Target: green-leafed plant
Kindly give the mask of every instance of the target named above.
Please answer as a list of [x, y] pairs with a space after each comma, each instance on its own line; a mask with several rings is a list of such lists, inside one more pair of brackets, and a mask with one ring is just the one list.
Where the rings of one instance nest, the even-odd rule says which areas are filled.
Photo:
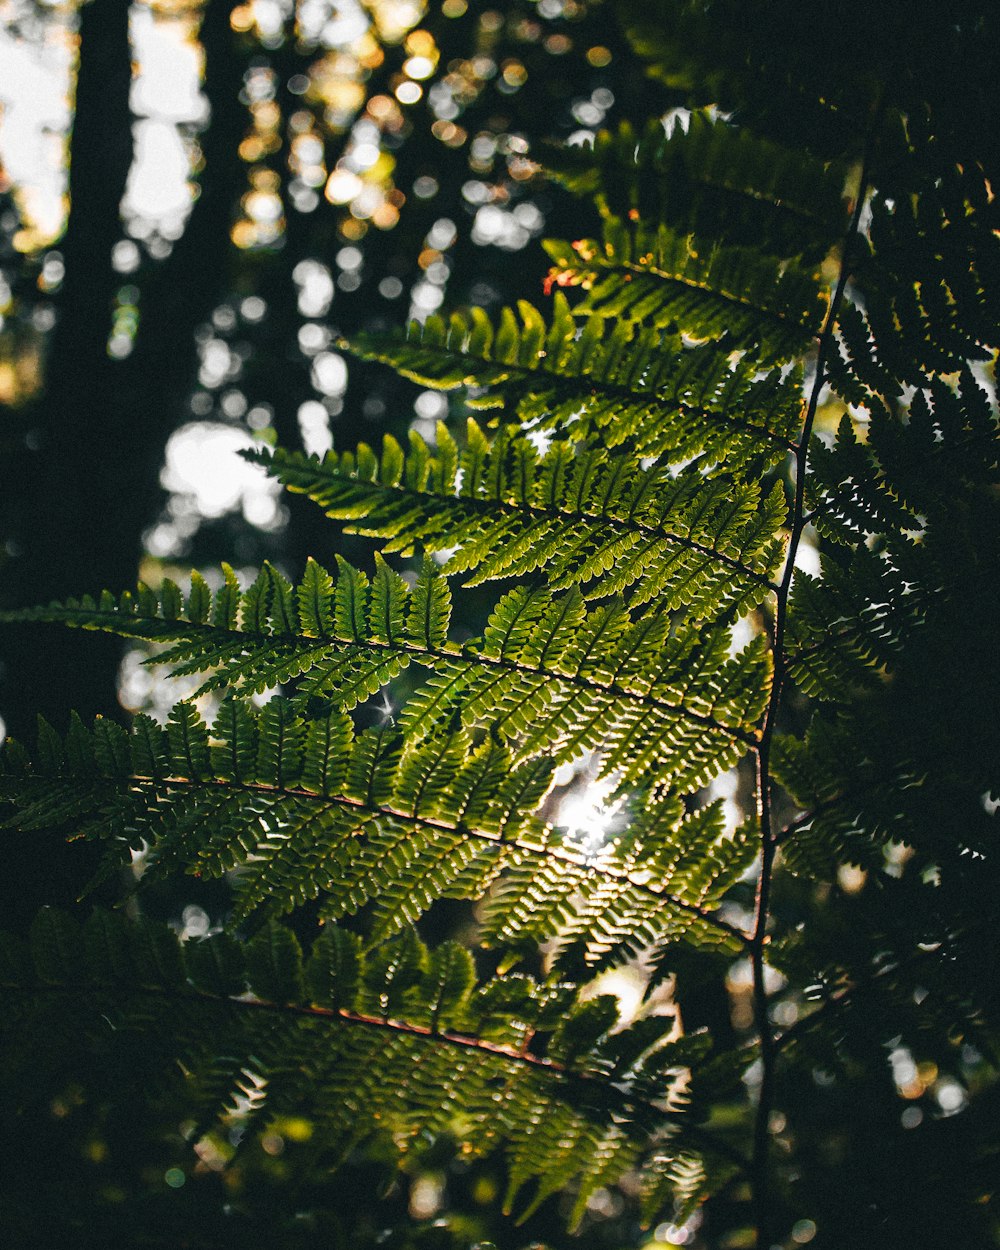
[[[472, 1153], [506, 1151], [509, 1204], [521, 1215], [570, 1186], [574, 1223], [596, 1194], [629, 1174], [647, 1220], [683, 1225], [707, 1199], [706, 1246], [822, 1244], [911, 1246], [895, 1171], [879, 1158], [869, 1169], [886, 1193], [870, 1202], [856, 1152], [897, 1152], [952, 1183], [953, 1244], [997, 1245], [992, 1071], [998, 1042], [996, 852], [1000, 464], [993, 368], [1000, 339], [1000, 246], [988, 158], [958, 132], [941, 93], [857, 69], [849, 98], [808, 81], [797, 60], [772, 89], [818, 120], [778, 118], [723, 40], [713, 78], [705, 68], [722, 3], [635, 35], [657, 75], [707, 109], [552, 155], [553, 175], [600, 207], [599, 238], [547, 243], [555, 298], [490, 317], [477, 308], [344, 344], [428, 387], [464, 394], [482, 422], [316, 458], [278, 448], [253, 454], [275, 477], [378, 546], [370, 569], [310, 562], [295, 585], [271, 565], [242, 590], [233, 573], [66, 603], [18, 615], [155, 642], [155, 663], [204, 682], [167, 720], [41, 729], [32, 751], [7, 744], [1, 781], [9, 828], [42, 840], [48, 831], [101, 841], [110, 867], [143, 856], [143, 885], [182, 871], [231, 879], [234, 903], [225, 931], [184, 945], [151, 921], [97, 910], [84, 924], [52, 911], [2, 946], [12, 1088], [33, 1086], [39, 1036], [52, 1067], [67, 1033], [112, 1057], [127, 1037], [129, 1060], [182, 1090], [198, 1125], [238, 1112], [246, 1140], [290, 1114], [311, 1118], [324, 1165], [380, 1134], [402, 1149], [422, 1135], [450, 1135]], [[675, 975], [679, 1015], [642, 1014], [625, 1025], [596, 977], [639, 959], [652, 987]], [[681, 1027], [687, 985], [742, 983], [732, 970], [748, 969], [749, 1017], [718, 1035]], [[557, 819], [565, 774], [586, 757], [617, 809], [602, 841]], [[414, 927], [441, 898], [477, 900], [479, 958], [452, 939], [427, 948]], [[476, 637], [451, 630], [452, 596], [496, 582], [492, 609]], [[820, 1192], [828, 1171], [856, 1190], [838, 1211]], [[935, 1221], [909, 1193], [913, 1221]]]

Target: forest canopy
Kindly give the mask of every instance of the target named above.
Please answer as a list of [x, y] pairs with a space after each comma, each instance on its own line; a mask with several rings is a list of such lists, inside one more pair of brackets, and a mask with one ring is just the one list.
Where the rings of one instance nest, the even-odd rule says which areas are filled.
[[[22, 76], [0, 99], [0, 508], [1, 810], [8, 861], [0, 951], [4, 1168], [0, 1225], [12, 1244], [661, 1250], [674, 1244], [707, 1250], [998, 1245], [997, 864], [1000, 530], [996, 379], [1000, 294], [994, 7], [848, 2], [823, 11], [721, 0], [401, 0], [44, 5], [8, 0], [0, 58]], [[23, 156], [43, 132], [60, 136], [49, 160]]]

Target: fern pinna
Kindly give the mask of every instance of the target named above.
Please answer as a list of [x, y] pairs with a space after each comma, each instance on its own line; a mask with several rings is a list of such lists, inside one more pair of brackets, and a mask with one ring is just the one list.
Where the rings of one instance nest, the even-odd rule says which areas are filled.
[[[342, 344], [428, 387], [462, 394], [481, 417], [453, 430], [316, 456], [270, 448], [250, 456], [344, 527], [378, 543], [369, 569], [310, 561], [296, 584], [269, 564], [244, 588], [230, 569], [18, 614], [155, 643], [150, 662], [203, 682], [167, 719], [41, 729], [33, 752], [8, 743], [1, 777], [8, 827], [35, 838], [49, 831], [101, 841], [110, 867], [142, 857], [144, 885], [180, 870], [234, 881], [229, 929], [183, 946], [151, 922], [97, 910], [81, 929], [64, 913], [42, 912], [27, 942], [5, 938], [2, 973], [22, 1039], [55, 1028], [100, 1049], [141, 1031], [151, 1072], [173, 1064], [199, 1122], [240, 1113], [248, 1136], [285, 1114], [309, 1114], [331, 1158], [387, 1130], [401, 1149], [418, 1133], [451, 1133], [476, 1151], [507, 1149], [510, 1203], [523, 1213], [572, 1182], [577, 1220], [596, 1191], [630, 1173], [648, 1218], [683, 1222], [713, 1194], [767, 1247], [807, 1224], [813, 1177], [788, 1163], [823, 1112], [800, 1095], [804, 1073], [849, 1082], [893, 1040], [969, 1087], [995, 1050], [998, 1000], [978, 975], [980, 952], [996, 948], [994, 823], [998, 674], [991, 634], [998, 576], [997, 419], [990, 372], [1000, 337], [1000, 246], [983, 162], [953, 152], [930, 104], [921, 116], [937, 162], [928, 166], [891, 87], [856, 83], [855, 130], [796, 147], [763, 105], [736, 123], [708, 110], [553, 155], [553, 176], [600, 207], [598, 238], [549, 242], [551, 299], [489, 316], [477, 308]], [[681, 1013], [686, 980], [748, 967], [752, 1018], [721, 1039], [651, 1012], [625, 1024], [595, 976], [638, 959], [651, 985], [676, 975]], [[563, 777], [590, 759], [617, 814], [600, 839], [557, 821]], [[457, 941], [426, 949], [414, 926], [440, 898], [479, 900], [477, 943], [499, 954], [478, 961]], [[453, 595], [499, 582], [480, 634], [460, 637], [450, 626]], [[637, 37], [661, 75], [676, 74], [668, 35], [639, 25]], [[25, 1043], [13, 1044], [14, 1073], [32, 1061]]]

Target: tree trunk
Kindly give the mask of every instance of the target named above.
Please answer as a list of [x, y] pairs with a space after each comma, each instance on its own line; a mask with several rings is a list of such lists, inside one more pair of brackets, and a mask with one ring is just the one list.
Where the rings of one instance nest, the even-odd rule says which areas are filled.
[[[75, 119], [70, 146], [70, 215], [62, 246], [66, 275], [57, 300], [58, 320], [50, 339], [44, 396], [29, 414], [25, 443], [2, 465], [4, 529], [15, 543], [15, 556], [8, 565], [4, 597], [9, 604], [25, 605], [94, 589], [97, 583], [118, 580], [135, 569], [139, 536], [124, 504], [128, 494], [121, 487], [137, 439], [110, 419], [115, 365], [106, 352], [114, 298], [120, 278], [111, 267], [111, 252], [121, 233], [119, 208], [132, 158], [131, 116], [129, 109], [131, 70], [127, 0], [96, 0], [81, 7]], [[11, 733], [30, 734], [36, 711], [62, 720], [70, 703], [89, 713], [112, 711], [115, 705], [113, 674], [119, 649], [116, 642], [49, 629], [21, 628], [9, 631], [0, 709]]]

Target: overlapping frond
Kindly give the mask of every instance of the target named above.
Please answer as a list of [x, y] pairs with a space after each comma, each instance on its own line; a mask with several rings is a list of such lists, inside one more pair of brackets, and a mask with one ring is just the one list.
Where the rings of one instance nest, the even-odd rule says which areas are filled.
[[700, 340], [725, 336], [732, 348], [746, 348], [765, 363], [788, 359], [800, 353], [818, 330], [826, 308], [826, 293], [816, 277], [796, 267], [793, 262], [777, 263], [755, 249], [726, 247], [714, 241], [706, 245], [666, 227], [640, 223], [632, 227], [619, 218], [607, 218], [601, 238], [574, 241], [550, 240], [544, 245], [553, 263], [549, 280], [562, 286], [580, 286], [587, 292], [579, 311], [607, 318], [621, 317], [679, 331]]
[[415, 741], [455, 718], [509, 744], [516, 760], [547, 752], [559, 761], [571, 761], [584, 749], [601, 749], [606, 773], [618, 773], [624, 783], [642, 780], [653, 767], [660, 783], [695, 788], [736, 762], [754, 742], [754, 728], [766, 703], [770, 662], [762, 639], [731, 656], [728, 625], [689, 624], [675, 629], [668, 611], [634, 617], [619, 599], [588, 609], [578, 588], [558, 594], [520, 588], [501, 598], [481, 638], [459, 646], [446, 640], [449, 599], [446, 581], [428, 561], [413, 591], [382, 561], [372, 582], [341, 560], [337, 581], [313, 561], [297, 589], [269, 565], [244, 593], [231, 578], [213, 597], [196, 574], [186, 605], [177, 586], [168, 582], [160, 591], [68, 603], [17, 614], [17, 619], [48, 620], [171, 644], [156, 659], [181, 674], [211, 672], [202, 689], [258, 691], [293, 681], [298, 698], [318, 697], [349, 710], [413, 662], [430, 671], [431, 677], [408, 700], [399, 725]]
[[309, 560], [297, 587], [268, 563], [247, 590], [242, 590], [232, 569], [223, 564], [220, 588], [212, 592], [202, 575], [193, 572], [187, 596], [168, 578], [156, 592], [140, 583], [136, 593], [104, 594], [42, 608], [7, 614], [7, 619], [57, 621], [76, 628], [101, 630], [165, 645], [155, 659], [179, 675], [210, 673], [201, 691], [234, 688], [258, 692], [296, 680], [300, 696], [319, 695], [347, 710], [366, 699], [406, 668], [414, 656], [448, 654], [455, 649], [446, 642], [452, 604], [447, 582], [428, 561], [413, 589], [376, 555], [376, 573], [372, 579], [339, 558], [337, 579], [315, 561]]
[[846, 171], [836, 163], [823, 164], [800, 150], [789, 149], [703, 111], [693, 111], [684, 125], [676, 122], [668, 129], [660, 120], [650, 120], [640, 134], [627, 122], [615, 132], [599, 131], [591, 144], [567, 146], [547, 154], [546, 164], [556, 178], [577, 195], [596, 197], [605, 213], [625, 219], [632, 211], [643, 221], [662, 221], [676, 231], [785, 257], [807, 255], [819, 259], [839, 240], [846, 226], [842, 198]]
[[813, 525], [833, 547], [818, 577], [799, 574], [793, 593], [789, 633], [788, 671], [803, 691], [831, 703], [848, 703], [859, 688], [877, 689], [907, 648], [916, 645], [930, 618], [942, 615], [947, 598], [959, 584], [978, 602], [983, 594], [975, 588], [989, 582], [987, 553], [997, 524], [989, 497], [1000, 477], [1000, 443], [993, 397], [966, 369], [954, 386], [938, 377], [926, 378], [900, 419], [878, 400], [870, 400], [864, 442], [845, 416], [830, 447], [816, 441], [811, 454], [812, 471], [807, 490]]
[[[611, 449], [625, 445], [635, 455], [662, 455], [675, 464], [700, 455], [703, 469], [722, 461], [730, 470], [749, 461], [766, 469], [785, 456], [798, 423], [802, 401], [798, 371], [762, 370], [757, 361], [741, 357], [729, 337], [694, 348], [660, 329], [642, 329], [625, 310], [614, 320], [594, 314], [578, 322], [561, 292], [556, 293], [549, 322], [526, 300], [502, 312], [496, 327], [480, 309], [412, 324], [405, 333], [358, 333], [344, 347], [365, 359], [381, 361], [421, 384], [438, 389], [477, 388], [470, 400], [478, 406], [506, 405], [526, 429], [551, 430], [572, 441], [591, 437]], [[697, 337], [714, 337], [717, 331], [706, 329]]]
[[813, 523], [828, 538], [848, 546], [877, 535], [893, 540], [921, 535], [944, 517], [958, 494], [994, 485], [1000, 478], [1000, 440], [993, 388], [982, 385], [966, 367], [955, 386], [938, 377], [923, 378], [901, 420], [879, 400], [869, 396], [863, 443], [848, 418], [841, 422], [835, 442], [829, 448], [817, 443], [812, 450], [813, 473], [808, 484]]
[[[0, 793], [13, 812], [6, 825], [27, 834], [61, 829], [110, 843], [110, 854], [128, 859], [129, 850], [145, 850], [146, 872], [162, 876], [180, 868], [207, 877], [238, 869], [238, 918], [263, 908], [287, 911], [319, 896], [322, 914], [336, 919], [374, 903], [373, 935], [379, 938], [417, 919], [437, 897], [478, 897], [503, 876], [497, 941], [519, 943], [535, 939], [559, 913], [571, 933], [589, 938], [593, 958], [693, 930], [705, 939], [739, 950], [740, 937], [711, 913], [746, 865], [748, 842], [725, 834], [717, 804], [688, 816], [679, 800], [660, 800], [637, 812], [626, 833], [589, 852], [572, 830], [552, 828], [536, 813], [552, 782], [552, 762], [541, 757], [514, 766], [509, 751], [489, 737], [478, 743], [462, 728], [416, 741], [404, 739], [389, 725], [355, 736], [349, 717], [338, 711], [307, 719], [280, 696], [263, 706], [228, 698], [209, 727], [189, 702], [176, 705], [165, 728], [139, 715], [130, 732], [100, 717], [90, 732], [76, 719], [63, 740], [43, 721], [31, 762], [13, 745], [4, 753]], [[599, 901], [600, 924], [590, 927]]]
[[839, 353], [830, 362], [831, 381], [849, 402], [867, 405], [874, 396], [893, 406], [907, 387], [924, 388], [930, 375], [954, 375], [968, 369], [970, 362], [990, 360], [1000, 343], [1000, 323], [993, 294], [1000, 282], [1000, 242], [996, 233], [997, 211], [989, 178], [979, 166], [973, 165], [939, 170], [933, 179], [922, 179], [918, 195], [874, 197], [869, 244], [857, 274], [863, 298], [845, 308], [838, 322]]
[[[758, 849], [748, 830], [725, 831], [720, 804], [712, 804], [687, 815], [679, 801], [652, 801], [631, 814], [626, 830], [597, 848], [568, 845], [568, 853], [553, 857], [519, 856], [497, 883], [482, 914], [485, 938], [510, 946], [554, 939], [559, 947], [579, 944], [590, 961], [599, 962], [641, 952], [659, 943], [683, 938], [704, 948], [740, 950], [740, 938], [711, 912], [752, 863]], [[639, 889], [626, 894], [617, 884], [624, 878], [640, 883], [669, 882], [673, 918], [655, 889]]]
[[400, 725], [409, 733], [422, 733], [421, 726], [454, 714], [513, 743], [520, 754], [550, 749], [557, 759], [569, 761], [586, 749], [601, 749], [605, 773], [617, 772], [625, 782], [640, 780], [654, 767], [660, 781], [697, 787], [741, 757], [752, 742], [752, 729], [765, 703], [769, 660], [759, 639], [737, 656], [729, 656], [729, 629], [690, 626], [671, 634], [669, 617], [654, 614], [634, 621], [620, 601], [588, 610], [578, 591], [559, 596], [519, 589], [501, 598], [473, 655], [446, 657], [434, 665], [433, 677], [409, 699]]
[[[30, 1090], [49, 1056], [29, 1043], [35, 1029], [58, 1028], [72, 1045], [112, 1057], [122, 1049], [156, 1086], [183, 1082], [194, 1115], [227, 1123], [236, 1114], [244, 1134], [256, 1135], [288, 1109], [312, 1115], [324, 1148], [337, 1151], [380, 1133], [404, 1149], [420, 1132], [449, 1130], [479, 1154], [504, 1146], [511, 1169], [510, 1201], [532, 1180], [546, 1193], [578, 1177], [587, 1193], [614, 1179], [646, 1149], [669, 1121], [679, 1142], [684, 1139], [683, 1116], [670, 1107], [670, 1092], [700, 1056], [698, 1048], [671, 1041], [672, 1017], [649, 1018], [621, 1031], [614, 1008], [593, 1021], [593, 1003], [577, 1003], [573, 985], [542, 986], [520, 975], [477, 984], [469, 955], [451, 942], [429, 951], [411, 930], [364, 955], [354, 935], [328, 924], [319, 933], [306, 960], [292, 931], [271, 923], [247, 942], [222, 934], [181, 945], [167, 926], [96, 910], [81, 929], [67, 914], [47, 908], [35, 920], [29, 944], [2, 934], [0, 972], [14, 1035], [25, 1040], [10, 1056]], [[553, 1156], [545, 1126], [557, 1125], [560, 1150]], [[138, 1029], [146, 1042], [141, 1052], [126, 1044]]]
[[796, 593], [789, 670], [799, 686], [824, 704], [804, 740], [782, 739], [775, 756], [777, 772], [807, 814], [786, 848], [786, 861], [807, 864], [814, 875], [828, 874], [839, 861], [878, 865], [889, 842], [905, 842], [951, 880], [989, 876], [991, 860], [978, 861], [995, 834], [985, 796], [996, 788], [995, 762], [1000, 744], [995, 708], [1000, 691], [995, 639], [1000, 518], [991, 495], [968, 495], [961, 514], [948, 516], [946, 529], [933, 526], [920, 541], [894, 542], [878, 555], [861, 545], [843, 568], [829, 562], [822, 580], [803, 579]]
[[993, 708], [1000, 692], [994, 643], [1000, 521], [994, 497], [1000, 470], [994, 397], [966, 367], [956, 380], [925, 376], [901, 415], [870, 396], [864, 442], [845, 417], [831, 446], [815, 445], [808, 492], [815, 526], [829, 544], [818, 576], [798, 575], [790, 603], [787, 670], [800, 689], [818, 701], [817, 715], [803, 739], [779, 738], [774, 755], [776, 773], [803, 809], [784, 850], [785, 863], [800, 873], [831, 879], [844, 862], [878, 871], [891, 843], [900, 843], [942, 889], [964, 890], [969, 897], [989, 880], [992, 822], [981, 798], [996, 786], [994, 764], [999, 744]]
[[409, 552], [418, 543], [425, 551], [449, 553], [442, 572], [472, 572], [466, 584], [475, 585], [493, 578], [543, 576], [554, 591], [581, 585], [590, 599], [628, 592], [631, 603], [655, 602], [660, 609], [684, 609], [691, 619], [730, 611], [741, 615], [762, 601], [783, 549], [776, 533], [784, 520], [786, 505], [779, 485], [763, 498], [759, 485], [638, 465], [632, 456], [556, 442], [540, 455], [530, 438], [506, 426], [491, 444], [472, 420], [461, 452], [442, 423], [433, 449], [413, 433], [408, 457], [388, 435], [378, 456], [363, 443], [355, 453], [328, 452], [322, 460], [291, 451], [255, 452], [252, 456], [291, 490], [308, 495], [331, 517], [352, 522], [352, 531], [383, 538], [382, 552]]

